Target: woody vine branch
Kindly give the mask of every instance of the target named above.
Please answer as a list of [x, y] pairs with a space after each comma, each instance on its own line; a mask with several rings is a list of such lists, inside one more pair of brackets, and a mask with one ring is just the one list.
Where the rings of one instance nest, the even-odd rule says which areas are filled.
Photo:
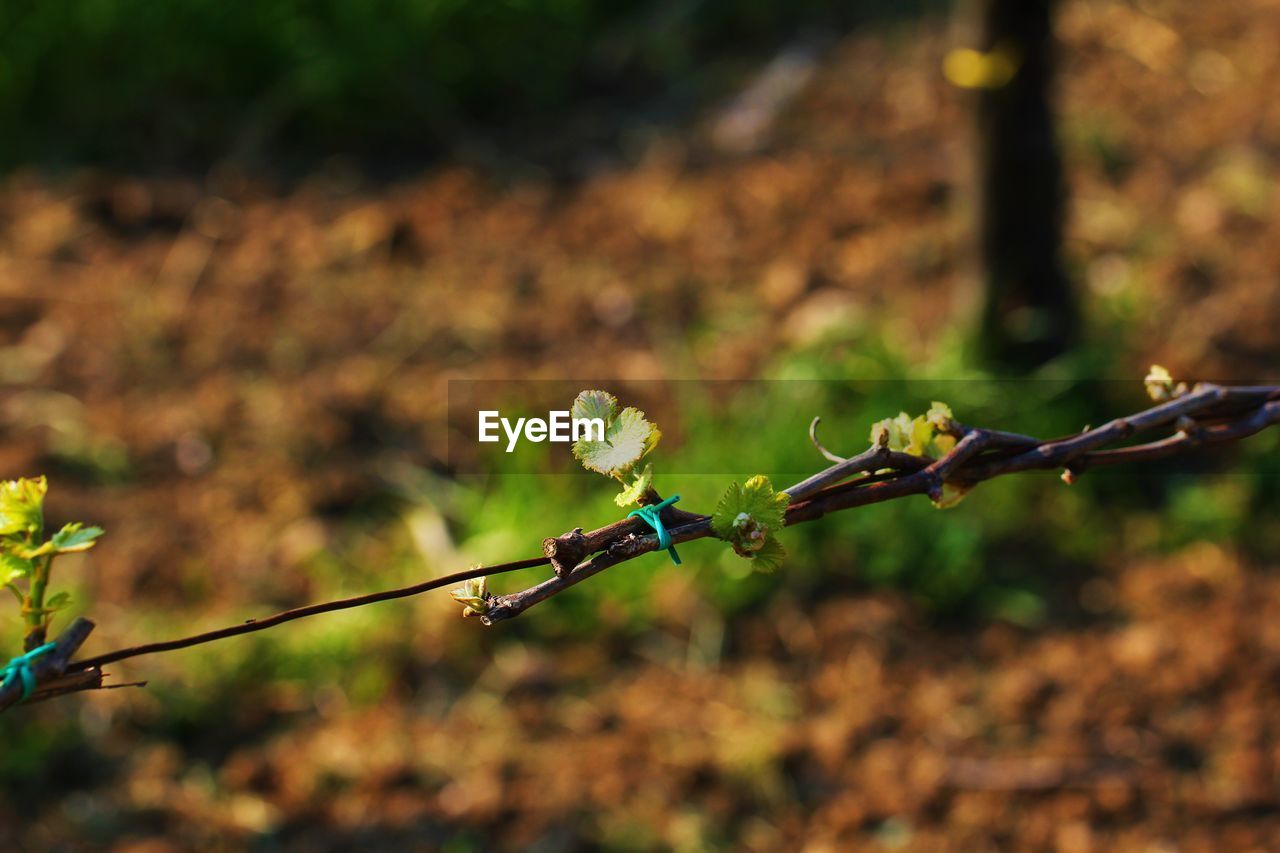
[[[1238, 441], [1280, 422], [1280, 386], [1229, 386], [1177, 383], [1162, 368], [1154, 367], [1145, 381], [1154, 406], [1067, 437], [1047, 439], [964, 425], [940, 402], [915, 419], [905, 414], [874, 424], [869, 449], [847, 458], [837, 456], [818, 442], [816, 417], [809, 430], [812, 443], [832, 464], [787, 489], [777, 490], [761, 475], [730, 486], [711, 515], [666, 506], [659, 515], [672, 544], [718, 537], [763, 571], [778, 567], [785, 555], [777, 534], [784, 527], [814, 521], [830, 513], [916, 495], [926, 495], [939, 507], [953, 506], [978, 484], [995, 477], [1032, 470], [1061, 469], [1068, 484], [1093, 467], [1165, 459], [1203, 446]], [[580, 528], [543, 540], [543, 556], [468, 570], [406, 587], [305, 606], [241, 624], [173, 640], [135, 646], [72, 661], [94, 625], [80, 617], [56, 639], [54, 649], [30, 666], [36, 686], [28, 701], [106, 687], [103, 668], [111, 663], [269, 629], [296, 619], [405, 597], [459, 583], [451, 594], [486, 626], [502, 622], [612, 567], [657, 550], [662, 537], [642, 518], [628, 517], [591, 532]], [[65, 595], [44, 600], [54, 557], [92, 547], [102, 530], [70, 524], [43, 542], [44, 479], [0, 484], [0, 562], [8, 576], [5, 586], [19, 599], [28, 630], [25, 645], [28, 651], [42, 644], [53, 612], [67, 603]], [[602, 391], [586, 391], [574, 403], [574, 417], [601, 417], [607, 425], [603, 441], [584, 439], [574, 445], [574, 454], [584, 465], [621, 483], [617, 504], [651, 506], [663, 501], [653, 485], [653, 464], [643, 463], [662, 434], [635, 408], [618, 409], [617, 399]], [[487, 590], [487, 577], [544, 565], [552, 566], [553, 576], [524, 590], [497, 596]], [[0, 711], [23, 699], [17, 678], [0, 687]], [[1172, 433], [1148, 442], [1112, 447], [1137, 435], [1165, 429]]]

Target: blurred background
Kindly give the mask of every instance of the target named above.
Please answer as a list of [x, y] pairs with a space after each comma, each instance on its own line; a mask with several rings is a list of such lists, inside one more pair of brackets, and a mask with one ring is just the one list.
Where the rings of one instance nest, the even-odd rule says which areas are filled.
[[[1266, 0], [888, 2], [643, 0], [264, 0], [241, 7], [203, 0], [5, 0], [0, 26], [0, 477], [49, 475], [49, 523], [83, 519], [108, 530], [97, 549], [56, 569], [80, 612], [98, 623], [86, 653], [228, 625], [308, 602], [398, 586], [471, 565], [537, 555], [542, 537], [617, 519], [607, 481], [567, 474], [567, 448], [539, 446], [527, 470], [479, 474], [449, 464], [449, 380], [579, 380], [580, 387], [679, 382], [685, 404], [660, 417], [657, 489], [706, 510], [731, 478], [822, 466], [803, 431], [814, 414], [837, 453], [862, 449], [871, 422], [943, 398], [962, 420], [1056, 436], [1146, 405], [1140, 379], [1155, 361], [1181, 378], [1276, 381], [1280, 6]], [[243, 638], [111, 666], [114, 680], [148, 679], [151, 686], [47, 702], [0, 716], [0, 843], [24, 850], [661, 849], [1264, 849], [1280, 841], [1280, 606], [1277, 435], [1173, 465], [1091, 474], [1069, 489], [1050, 472], [988, 483], [946, 513], [920, 498], [864, 509], [784, 532], [788, 565], [762, 576], [713, 541], [682, 546], [683, 566], [653, 556], [610, 571], [493, 630], [463, 619], [444, 592], [321, 617]], [[751, 438], [736, 455], [715, 442], [725, 422]], [[526, 587], [545, 571], [493, 578], [499, 593]], [[4, 649], [21, 646], [16, 607], [0, 625]]]

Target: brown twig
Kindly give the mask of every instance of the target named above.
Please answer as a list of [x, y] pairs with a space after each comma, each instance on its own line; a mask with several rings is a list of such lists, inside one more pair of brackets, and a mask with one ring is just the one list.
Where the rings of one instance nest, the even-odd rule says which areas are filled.
[[122, 649], [77, 662], [67, 669], [72, 672], [96, 668], [125, 659], [156, 653], [181, 649], [226, 638], [255, 632], [306, 617], [415, 595], [470, 579], [545, 565], [550, 561], [546, 558], [534, 558], [488, 567], [478, 567], [406, 587], [295, 608], [261, 619], [252, 619], [240, 624], [175, 640], [152, 643]]
[[873, 447], [860, 454], [840, 461], [833, 465], [786, 489], [793, 502], [802, 500], [828, 486], [848, 479], [854, 475], [888, 469], [900, 471], [917, 471], [929, 465], [932, 460], [926, 458], [890, 450], [886, 447]]
[[[966, 489], [990, 478], [1028, 470], [1063, 468], [1068, 479], [1092, 467], [1162, 459], [1199, 447], [1242, 439], [1280, 422], [1280, 387], [1225, 387], [1202, 384], [1183, 396], [1072, 436], [1044, 441], [1028, 436], [952, 423], [949, 432], [959, 439], [950, 452], [937, 459], [875, 447], [847, 459], [829, 452], [816, 441], [816, 420], [811, 424], [810, 438], [834, 464], [787, 489], [792, 499], [783, 522], [788, 526], [813, 521], [829, 513], [923, 493], [938, 501], [945, 483]], [[68, 664], [93, 624], [79, 619], [59, 638], [57, 651], [33, 665], [39, 687], [29, 702], [82, 690], [102, 688], [102, 666], [142, 655], [175, 650], [263, 630], [304, 617], [406, 597], [472, 579], [550, 564], [555, 575], [525, 590], [489, 598], [481, 621], [488, 626], [514, 618], [533, 606], [605, 570], [658, 549], [658, 538], [640, 518], [625, 518], [587, 533], [581, 528], [543, 540], [543, 557], [471, 569], [406, 587], [296, 608], [261, 619], [180, 639], [129, 647]], [[713, 536], [710, 517], [669, 507], [661, 515], [674, 545]], [[1172, 425], [1177, 429], [1173, 435], [1147, 443], [1115, 448], [1104, 447], [1139, 434]], [[20, 686], [0, 692], [0, 711], [14, 703], [20, 693]], [[647, 505], [661, 500], [652, 489], [643, 499]]]

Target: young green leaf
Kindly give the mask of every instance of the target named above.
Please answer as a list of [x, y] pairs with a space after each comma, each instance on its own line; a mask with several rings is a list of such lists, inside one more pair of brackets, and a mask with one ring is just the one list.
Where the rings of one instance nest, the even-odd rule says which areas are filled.
[[957, 443], [957, 439], [953, 436], [949, 434], [937, 434], [933, 438], [928, 447], [928, 454], [934, 458], [939, 458], [944, 456], [952, 450]]
[[34, 569], [34, 562], [11, 553], [0, 553], [0, 584], [6, 584], [20, 578], [29, 577]]
[[764, 541], [761, 548], [754, 552], [750, 557], [752, 561], [752, 568], [761, 572], [772, 572], [779, 568], [785, 560], [786, 552], [776, 536], [769, 535]]
[[615, 503], [621, 507], [639, 503], [652, 484], [653, 476], [653, 468], [651, 464], [647, 464], [640, 473], [635, 476], [631, 483], [624, 488], [622, 492], [615, 496]]
[[50, 539], [50, 543], [56, 553], [62, 554], [86, 551], [95, 544], [95, 540], [103, 534], [103, 529], [94, 526], [86, 527], [80, 523], [72, 523], [66, 525]]
[[934, 428], [924, 416], [918, 416], [911, 421], [909, 436], [910, 440], [905, 452], [911, 455], [921, 456], [925, 454], [934, 435]]
[[1188, 388], [1185, 382], [1176, 382], [1167, 369], [1159, 365], [1152, 365], [1144, 381], [1148, 395], [1154, 402], [1163, 402], [1174, 399], [1187, 393]]
[[893, 451], [901, 452], [906, 450], [911, 440], [913, 421], [907, 413], [903, 412], [894, 418], [887, 418], [873, 424], [870, 437], [873, 445], [887, 448]]
[[938, 431], [945, 432], [951, 429], [953, 425], [953, 414], [951, 409], [947, 404], [937, 401], [933, 401], [930, 408], [925, 415], [925, 420]]
[[662, 433], [637, 408], [629, 407], [618, 411], [618, 400], [612, 395], [600, 389], [580, 392], [572, 405], [572, 417], [576, 420], [601, 420], [604, 424], [603, 440], [598, 438], [598, 432], [588, 432], [575, 442], [572, 449], [574, 456], [588, 469], [614, 478], [624, 484], [623, 491], [614, 500], [619, 507], [639, 503], [652, 484], [654, 470], [647, 465], [637, 473], [636, 466], [659, 442]]
[[619, 412], [616, 418], [606, 423], [605, 439], [601, 441], [580, 439], [573, 446], [573, 454], [587, 469], [610, 476], [619, 477], [644, 456], [651, 451], [661, 437], [660, 431], [644, 417], [644, 413], [631, 406]]
[[71, 594], [65, 591], [61, 591], [56, 593], [46, 600], [44, 607], [46, 612], [53, 612], [67, 607], [71, 602]]
[[455, 600], [464, 605], [463, 616], [482, 615], [488, 611], [487, 577], [467, 579], [461, 587], [451, 590], [450, 594]]
[[942, 457], [956, 445], [956, 438], [948, 433], [954, 426], [952, 411], [945, 403], [934, 401], [926, 414], [913, 418], [903, 411], [897, 417], [881, 420], [872, 425], [870, 437], [872, 445], [917, 456]]
[[0, 483], [0, 536], [16, 536], [38, 539], [43, 527], [43, 502], [47, 489], [47, 482], [44, 476], [32, 479], [24, 478]]
[[730, 543], [737, 554], [753, 560], [756, 568], [770, 570], [780, 564], [784, 552], [776, 539], [775, 533], [782, 528], [790, 496], [785, 492], [776, 492], [768, 478], [760, 475], [748, 479], [744, 484], [732, 483], [720, 500], [711, 521], [712, 528], [718, 537]]
[[600, 419], [607, 425], [614, 417], [617, 410], [618, 400], [613, 395], [601, 390], [586, 390], [581, 392], [574, 401], [571, 408], [571, 418], [576, 419]]
[[776, 530], [782, 527], [785, 512], [791, 496], [784, 492], [775, 492], [771, 483], [767, 477], [757, 475], [747, 480], [745, 484], [732, 483], [720, 500], [712, 517], [712, 527], [718, 537], [731, 542], [744, 527], [746, 522], [742, 515], [768, 530]]

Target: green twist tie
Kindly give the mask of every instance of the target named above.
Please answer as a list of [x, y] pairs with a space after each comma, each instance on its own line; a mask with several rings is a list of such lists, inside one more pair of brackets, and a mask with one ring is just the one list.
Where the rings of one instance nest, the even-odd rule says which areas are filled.
[[36, 658], [55, 649], [57, 643], [49, 642], [9, 661], [0, 671], [4, 676], [3, 683], [0, 683], [0, 691], [8, 688], [14, 680], [20, 678], [22, 683], [22, 695], [18, 702], [24, 701], [29, 698], [36, 686], [36, 678], [31, 669], [31, 665]]
[[657, 504], [646, 506], [630, 512], [627, 517], [638, 516], [652, 527], [657, 534], [659, 548], [665, 548], [675, 565], [681, 565], [681, 560], [672, 542], [670, 534], [665, 527], [660, 517], [661, 510], [681, 500], [678, 494], [664, 500]]

